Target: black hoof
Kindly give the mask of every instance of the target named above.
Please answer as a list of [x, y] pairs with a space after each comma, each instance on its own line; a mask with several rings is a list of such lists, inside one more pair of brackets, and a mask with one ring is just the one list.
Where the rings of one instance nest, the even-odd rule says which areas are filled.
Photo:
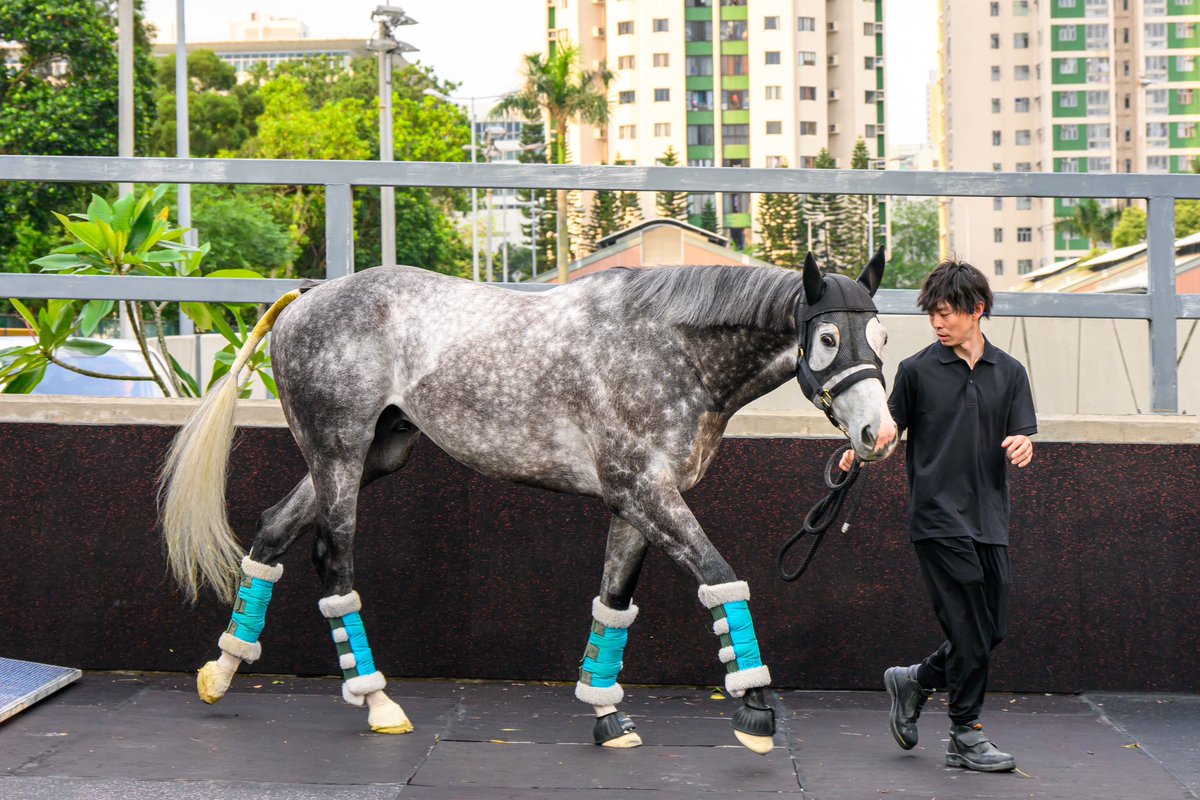
[[774, 710], [766, 704], [761, 690], [749, 690], [745, 696], [743, 706], [735, 712], [732, 723], [734, 730], [756, 736], [770, 737], [776, 733]]
[[635, 723], [623, 712], [616, 711], [598, 718], [593, 729], [594, 743], [600, 745], [636, 730]]

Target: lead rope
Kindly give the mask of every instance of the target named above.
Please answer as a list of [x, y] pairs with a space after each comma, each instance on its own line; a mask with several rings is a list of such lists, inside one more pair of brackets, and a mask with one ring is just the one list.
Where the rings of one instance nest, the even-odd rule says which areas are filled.
[[[781, 579], [790, 582], [799, 579], [809, 567], [826, 533], [838, 517], [847, 498], [853, 493], [852, 500], [841, 527], [841, 532], [846, 534], [862, 500], [862, 489], [851, 492], [862, 473], [862, 463], [856, 459], [848, 473], [836, 468], [843, 453], [850, 449], [849, 443], [840, 446], [831, 454], [824, 467], [823, 477], [829, 492], [807, 514], [802, 528], [783, 545], [778, 555], [778, 571]], [[786, 554], [806, 535], [813, 535], [814, 539], [800, 567], [795, 572], [789, 572], [785, 566]], [[834, 474], [835, 470], [843, 477], [835, 481]]]

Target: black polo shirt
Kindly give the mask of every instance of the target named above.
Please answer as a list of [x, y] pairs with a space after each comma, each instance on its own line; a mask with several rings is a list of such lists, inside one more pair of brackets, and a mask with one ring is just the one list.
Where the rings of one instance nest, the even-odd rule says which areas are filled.
[[907, 429], [906, 466], [909, 485], [908, 510], [911, 540], [968, 535], [982, 543], [1007, 545], [1010, 514], [1006, 454], [1000, 443], [1009, 435], [1037, 433], [1034, 405], [1026, 370], [1017, 360], [985, 340], [985, 350], [973, 370], [950, 348], [937, 342], [901, 362], [888, 405], [899, 428]]

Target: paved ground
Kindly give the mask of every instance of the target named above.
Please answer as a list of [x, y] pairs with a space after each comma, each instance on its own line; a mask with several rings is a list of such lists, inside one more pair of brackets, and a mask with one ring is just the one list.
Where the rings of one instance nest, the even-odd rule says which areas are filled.
[[678, 799], [743, 794], [752, 798], [771, 794], [828, 800], [875, 798], [1128, 798], [1132, 800], [1200, 799], [1200, 695], [990, 696], [986, 724], [993, 739], [1017, 754], [1021, 772], [986, 776], [943, 766], [946, 721], [936, 701], [926, 709], [919, 748], [907, 753], [897, 748], [886, 728], [887, 697], [883, 693], [781, 692], [774, 698], [780, 723], [776, 750], [761, 758], [737, 746], [727, 723], [736, 701], [713, 699], [709, 690], [629, 687], [624, 708], [635, 718], [646, 747], [614, 752], [590, 745], [591, 719], [566, 685], [419, 681], [393, 682], [391, 688], [418, 728], [404, 737], [367, 733], [364, 711], [343, 704], [336, 680], [257, 677], [238, 678], [230, 695], [214, 707], [197, 700], [191, 676], [92, 673], [0, 726], [0, 799], [113, 800], [218, 798], [222, 800], [384, 798]]

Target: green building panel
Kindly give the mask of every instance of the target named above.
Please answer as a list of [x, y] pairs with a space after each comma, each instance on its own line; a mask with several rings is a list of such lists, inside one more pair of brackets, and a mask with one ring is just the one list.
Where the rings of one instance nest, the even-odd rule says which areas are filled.
[[884, 158], [886, 153], [885, 143], [885, 139], [884, 135], [879, 135], [876, 137], [877, 143], [877, 158]]
[[729, 110], [722, 112], [722, 124], [750, 124], [750, 110]]
[[552, 30], [556, 28], [556, 8], [553, 6], [548, 6], [548, 29]]
[[[1053, 117], [1087, 117], [1087, 106], [1086, 91], [1067, 91], [1063, 92], [1055, 91], [1053, 95]], [[1064, 106], [1063, 98], [1068, 96], [1075, 96], [1075, 106]]]
[[751, 224], [751, 215], [745, 211], [740, 213], [728, 213], [724, 215], [723, 223], [725, 227], [732, 228], [749, 228]]
[[1172, 89], [1168, 91], [1169, 101], [1169, 115], [1200, 115], [1200, 86], [1192, 90], [1191, 103], [1180, 102], [1180, 93], [1177, 89]]
[[711, 8], [697, 7], [685, 7], [685, 20], [690, 21], [712, 20], [712, 12]]
[[744, 159], [750, 157], [750, 144], [728, 144], [723, 146], [723, 159]]
[[885, 105], [884, 101], [876, 101], [877, 113], [877, 124], [886, 124], [885, 119]]
[[688, 76], [685, 83], [687, 90], [707, 90], [711, 91], [713, 88], [713, 78], [710, 76]]
[[721, 44], [721, 55], [748, 55], [749, 51], [748, 41], [723, 41]]
[[722, 6], [720, 9], [720, 20], [748, 20], [748, 6], [742, 5], [740, 6]]
[[1062, 19], [1083, 18], [1085, 15], [1085, 8], [1086, 0], [1074, 0], [1074, 2], [1059, 0], [1048, 0], [1050, 7], [1050, 15], [1052, 19]]
[[1200, 0], [1169, 0], [1167, 7], [1167, 16], [1200, 15]]
[[713, 145], [701, 146], [688, 146], [687, 151], [687, 158], [690, 160], [696, 160], [703, 159], [714, 160], [715, 150]]
[[1059, 251], [1069, 251], [1090, 250], [1090, 243], [1088, 239], [1084, 238], [1070, 238], [1061, 231], [1056, 230], [1055, 235], [1055, 249]]
[[721, 86], [723, 90], [744, 90], [749, 89], [749, 75], [729, 75], [721, 77]]
[[689, 42], [685, 44], [685, 56], [708, 55], [713, 55], [713, 46], [711, 41], [703, 41], [701, 42]]
[[1192, 68], [1187, 70], [1179, 68], [1177, 56], [1173, 55], [1168, 57], [1168, 82], [1174, 82], [1195, 81], [1200, 80], [1200, 57], [1193, 57], [1193, 61]]
[[[1086, 124], [1073, 124], [1063, 125], [1055, 124], [1053, 128], [1053, 150], [1058, 151], [1086, 151], [1088, 147], [1088, 133]], [[1074, 138], [1068, 138], [1064, 132], [1072, 129], [1075, 133]]]
[[[1056, 58], [1052, 60], [1052, 84], [1081, 84], [1087, 82], [1087, 58], [1069, 57], [1067, 58]], [[1074, 72], [1064, 71], [1064, 65], [1070, 63], [1074, 64]]]
[[715, 113], [711, 111], [689, 111], [686, 115], [686, 120], [688, 125], [703, 125], [701, 124], [712, 125], [715, 121]]
[[1170, 144], [1170, 148], [1195, 148], [1200, 147], [1200, 125], [1193, 123], [1185, 123], [1191, 127], [1190, 135], [1185, 131], [1181, 133], [1180, 128], [1183, 126], [1178, 122], [1172, 121], [1168, 125]]
[[[1051, 29], [1050, 35], [1051, 39], [1051, 50], [1056, 52], [1075, 51], [1082, 51], [1086, 50], [1085, 25], [1063, 26], [1054, 25]], [[1063, 41], [1060, 37], [1059, 31], [1064, 28], [1071, 28], [1072, 26], [1075, 30], [1075, 38], [1072, 40]]]
[[884, 90], [884, 72], [882, 67], [876, 67], [876, 90]]
[[1200, 48], [1200, 26], [1192, 24], [1192, 31], [1191, 35], [1180, 36], [1179, 26], [1183, 23], [1176, 23], [1174, 22], [1167, 25], [1168, 41], [1168, 49], [1193, 49]]
[[[1077, 158], [1079, 168], [1078, 173], [1088, 173], [1088, 165], [1086, 156]], [[1054, 172], [1058, 173], [1062, 173], [1062, 163], [1064, 159], [1059, 157], [1054, 157]]]
[[1171, 172], [1183, 174], [1191, 174], [1195, 172], [1194, 166], [1197, 164], [1197, 156], [1189, 155], [1173, 155], [1171, 158]]

